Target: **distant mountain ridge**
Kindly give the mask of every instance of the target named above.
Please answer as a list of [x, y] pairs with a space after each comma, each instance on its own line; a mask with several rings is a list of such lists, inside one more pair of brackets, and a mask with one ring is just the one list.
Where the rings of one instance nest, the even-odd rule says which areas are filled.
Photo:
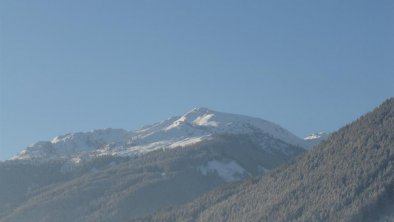
[[196, 108], [182, 115], [171, 118], [135, 131], [128, 131], [120, 129], [101, 129], [83, 133], [72, 133], [55, 137], [51, 141], [39, 142], [28, 147], [10, 161], [0, 162], [0, 222], [27, 221], [57, 222], [116, 221], [125, 221], [150, 214], [158, 209], [187, 202], [216, 187], [226, 183], [238, 181], [256, 175], [264, 174], [304, 153], [304, 141], [278, 125], [261, 119], [239, 115], [218, 112], [203, 108]]
[[12, 158], [13, 160], [30, 159], [41, 159], [72, 158], [76, 160], [108, 155], [117, 156], [132, 156], [160, 149], [164, 149], [187, 146], [211, 139], [214, 134], [250, 134], [263, 133], [290, 144], [305, 148], [307, 143], [280, 126], [265, 120], [241, 115], [224, 113], [215, 111], [205, 108], [195, 108], [183, 115], [170, 118], [164, 121], [143, 128], [135, 131], [128, 131], [121, 129], [104, 129], [94, 130], [90, 132], [72, 133], [56, 137], [49, 141], [38, 142], [28, 147]]

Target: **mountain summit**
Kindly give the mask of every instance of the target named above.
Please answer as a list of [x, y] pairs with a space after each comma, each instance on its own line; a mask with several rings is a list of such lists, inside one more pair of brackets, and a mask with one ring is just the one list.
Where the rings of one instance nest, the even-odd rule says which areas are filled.
[[257, 118], [234, 114], [224, 113], [215, 111], [205, 108], [195, 108], [180, 116], [173, 117], [166, 120], [143, 128], [135, 131], [128, 131], [121, 129], [101, 129], [88, 132], [71, 133], [53, 138], [51, 141], [44, 141], [36, 143], [28, 147], [12, 158], [15, 159], [45, 159], [68, 158], [89, 158], [106, 155], [121, 156], [131, 156], [149, 152], [160, 149], [164, 149], [188, 146], [194, 144], [211, 139], [213, 135], [222, 134], [265, 134], [295, 146], [306, 147], [306, 142], [297, 137], [285, 129], [271, 122]]

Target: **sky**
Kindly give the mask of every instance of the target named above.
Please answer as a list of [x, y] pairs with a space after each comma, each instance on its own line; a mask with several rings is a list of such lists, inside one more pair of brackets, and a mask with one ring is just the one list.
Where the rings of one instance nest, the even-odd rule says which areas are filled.
[[213, 0], [185, 1], [137, 0], [133, 1], [73, 0], [68, 1], [50, 0], [2, 0], [0, 4], [0, 161], [9, 158], [30, 144], [70, 132], [87, 131], [99, 128], [122, 128], [131, 130], [181, 114], [195, 107], [205, 107], [215, 110], [258, 117], [277, 123], [300, 137], [319, 131], [334, 131], [369, 111], [394, 94], [394, 1], [336, 0], [325, 1], [315, 0], [281, 0], [253, 1]]

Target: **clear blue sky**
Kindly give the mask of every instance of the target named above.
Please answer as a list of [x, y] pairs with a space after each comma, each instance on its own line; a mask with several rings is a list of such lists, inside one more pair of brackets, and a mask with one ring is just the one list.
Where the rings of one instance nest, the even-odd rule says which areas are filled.
[[80, 0], [66, 1], [46, 0], [2, 0], [0, 4], [0, 88], [0, 159], [6, 159], [33, 142], [50, 139], [56, 135], [99, 128], [117, 128], [134, 129], [180, 114], [196, 106], [204, 106], [215, 110], [242, 114], [259, 117], [279, 124], [301, 137], [315, 131], [333, 131], [375, 107], [388, 97], [394, 96], [394, 1], [390, 0], [333, 0], [327, 1], [311, 0], [233, 1], [229, 0], [175, 1], [150, 0], [122, 1]]

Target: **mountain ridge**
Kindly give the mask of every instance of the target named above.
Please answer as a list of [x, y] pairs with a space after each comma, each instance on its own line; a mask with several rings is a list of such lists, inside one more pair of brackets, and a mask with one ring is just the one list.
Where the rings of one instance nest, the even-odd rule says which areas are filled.
[[262, 119], [236, 114], [232, 114], [214, 111], [209, 109], [201, 108], [194, 108], [182, 115], [169, 118], [161, 122], [146, 126], [140, 129], [133, 131], [129, 131], [122, 129], [114, 129], [110, 128], [93, 130], [86, 132], [70, 133], [55, 137], [49, 141], [41, 141], [29, 146], [12, 158], [13, 160], [22, 159], [42, 159], [65, 158], [75, 157], [84, 159], [88, 159], [97, 156], [109, 155], [130, 156], [146, 153], [159, 149], [163, 149], [188, 146], [203, 141], [208, 140], [215, 134], [242, 134], [265, 133], [290, 144], [305, 148], [307, 143], [279, 125]]

